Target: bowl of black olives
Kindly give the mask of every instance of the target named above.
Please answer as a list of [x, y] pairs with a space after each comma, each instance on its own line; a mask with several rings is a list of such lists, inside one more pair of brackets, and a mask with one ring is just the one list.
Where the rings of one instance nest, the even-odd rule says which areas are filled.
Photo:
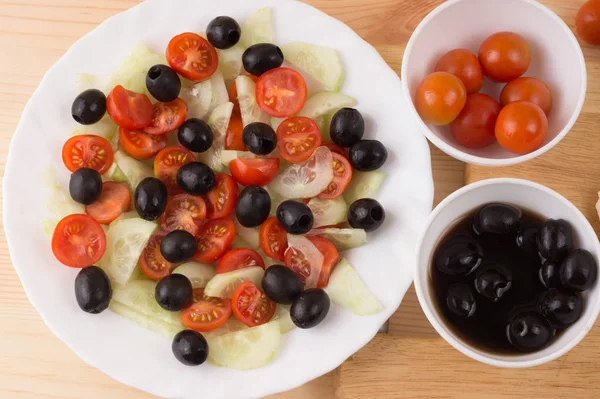
[[491, 365], [505, 367], [531, 367], [555, 360], [579, 343], [594, 324], [600, 310], [600, 285], [598, 281], [600, 252], [600, 244], [593, 228], [583, 214], [571, 203], [559, 194], [539, 184], [520, 179], [491, 179], [469, 185], [457, 191], [440, 203], [430, 216], [418, 245], [415, 275], [415, 286], [419, 301], [428, 319], [441, 336], [459, 351], [474, 359]]

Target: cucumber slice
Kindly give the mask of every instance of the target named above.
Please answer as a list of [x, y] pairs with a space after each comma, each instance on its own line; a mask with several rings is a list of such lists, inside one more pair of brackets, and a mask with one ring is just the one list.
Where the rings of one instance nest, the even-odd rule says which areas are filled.
[[236, 234], [246, 243], [249, 244], [247, 248], [256, 249], [260, 248], [259, 239], [259, 228], [250, 228], [243, 226], [238, 222], [237, 217], [234, 220]]
[[291, 42], [280, 47], [284, 54], [284, 59], [298, 69], [303, 71], [324, 85], [327, 90], [336, 92], [340, 90], [344, 79], [344, 72], [342, 62], [340, 56], [334, 49], [301, 42]]
[[215, 365], [241, 370], [248, 370], [258, 368], [264, 366], [272, 360], [276, 354], [281, 340], [280, 325], [278, 321], [271, 321], [271, 322], [255, 327], [210, 338], [208, 342], [210, 350], [208, 359]]
[[270, 123], [273, 129], [276, 131], [280, 125], [285, 119], [286, 118], [281, 118], [271, 117], [270, 119]]
[[242, 75], [236, 78], [236, 85], [238, 93], [238, 97], [243, 125], [245, 126], [251, 123], [257, 122], [270, 123], [270, 117], [260, 109], [256, 101], [255, 90], [256, 85], [248, 76]]
[[146, 85], [146, 76], [149, 69], [156, 64], [163, 64], [168, 65], [164, 54], [152, 53], [142, 42], [138, 42], [115, 74], [111, 76], [108, 82], [107, 94], [115, 86], [120, 84], [127, 89], [135, 92], [149, 94]]
[[305, 116], [315, 120], [319, 117], [333, 112], [341, 108], [354, 106], [358, 103], [354, 98], [338, 92], [325, 91], [314, 95], [307, 100], [303, 108], [298, 115], [301, 116]]
[[242, 34], [240, 40], [240, 44], [244, 47], [249, 47], [252, 45], [260, 43], [273, 43], [272, 13], [270, 8], [266, 7], [259, 10], [246, 19], [246, 20], [242, 25]]
[[135, 218], [139, 217], [139, 216], [136, 210], [132, 210], [134, 211], [125, 212], [120, 215], [116, 220], [122, 220], [126, 219]]
[[242, 158], [254, 158], [258, 157], [254, 154], [248, 151], [225, 150], [224, 149], [221, 153], [221, 162], [224, 167], [228, 168], [231, 161], [235, 159]]
[[89, 134], [100, 136], [106, 138], [109, 142], [113, 141], [115, 137], [118, 138], [118, 127], [107, 114], [99, 121], [94, 124], [90, 125], [83, 126], [79, 126], [71, 131], [71, 136]]
[[314, 217], [313, 228], [318, 228], [318, 227], [335, 225], [346, 220], [347, 210], [348, 208], [346, 203], [342, 197], [329, 200], [314, 197], [309, 201], [307, 205], [311, 210]]
[[324, 260], [324, 257], [314, 244], [304, 236], [300, 236], [289, 234], [287, 234], [288, 242], [288, 249], [285, 251], [297, 251], [303, 255], [305, 260], [309, 265], [311, 270], [309, 275], [305, 281], [305, 289], [317, 287], [317, 283], [321, 272]]
[[358, 274], [345, 258], [342, 258], [335, 267], [330, 277], [329, 283], [326, 289], [331, 301], [345, 308], [358, 315], [362, 316], [375, 314], [383, 309], [382, 305], [365, 285]]
[[116, 167], [111, 175], [112, 180], [119, 182], [128, 183], [128, 181], [127, 177], [123, 172], [121, 168], [116, 165], [116, 163], [113, 163]]
[[376, 198], [380, 188], [386, 176], [385, 174], [379, 171], [363, 172], [353, 171], [353, 176], [351, 181], [343, 195], [348, 204], [352, 204], [356, 200], [364, 198]]
[[330, 129], [331, 125], [331, 121], [334, 115], [338, 110], [334, 111], [326, 114], [319, 117], [315, 120], [320, 130], [322, 138], [324, 142], [331, 142]]
[[249, 267], [215, 275], [208, 283], [205, 288], [205, 293], [207, 296], [223, 298], [231, 298], [232, 295], [237, 286], [246, 281], [251, 281], [260, 288], [261, 286], [261, 281], [264, 274], [264, 271], [262, 267], [257, 266], [255, 267]]
[[312, 235], [318, 235], [330, 240], [339, 251], [343, 251], [362, 246], [367, 243], [367, 237], [366, 233], [363, 229], [343, 228], [340, 229], [336, 228], [325, 228], [323, 229], [316, 229], [312, 230], [307, 234]]
[[223, 75], [219, 70], [211, 76], [210, 80], [212, 87], [212, 98], [209, 109], [211, 113], [214, 109], [223, 104], [229, 102], [229, 97], [228, 92]]
[[290, 310], [291, 305], [284, 305], [278, 304], [273, 319], [280, 323], [280, 331], [282, 335], [296, 328], [296, 326], [291, 319]]
[[135, 280], [123, 286], [114, 287], [113, 292], [112, 300], [120, 303], [145, 316], [154, 318], [161, 321], [172, 325], [181, 326], [180, 316], [181, 312], [172, 312], [164, 309], [155, 301], [155, 289], [158, 282], [150, 280]]
[[282, 262], [274, 259], [266, 255], [262, 250], [263, 249], [258, 249], [257, 252], [261, 256], [265, 263], [265, 267], [267, 268], [274, 265], [278, 265], [282, 264]]
[[44, 232], [51, 237], [60, 220], [71, 214], [81, 214], [85, 213], [84, 206], [72, 200], [69, 191], [61, 186], [57, 178], [55, 171], [52, 167], [47, 167], [43, 173], [40, 180], [42, 187], [46, 188], [48, 192], [46, 203], [48, 212], [48, 216], [42, 220], [42, 225]]
[[145, 315], [127, 306], [116, 301], [111, 301], [109, 305], [110, 310], [119, 315], [134, 322], [143, 327], [171, 339], [178, 333], [183, 330], [185, 330], [185, 326], [180, 322], [178, 325], [165, 322], [156, 318]]
[[140, 182], [147, 177], [153, 177], [153, 169], [144, 163], [126, 155], [123, 151], [115, 151], [114, 158], [117, 165], [121, 170], [126, 179], [131, 191], [134, 192]]
[[197, 154], [198, 160], [206, 164], [218, 173], [225, 170], [221, 161], [221, 154], [224, 148], [225, 137], [233, 109], [233, 103], [227, 102], [216, 107], [210, 115], [207, 122], [211, 128], [213, 133], [213, 143], [210, 149], [205, 152]]
[[230, 87], [234, 80], [242, 73], [243, 69], [242, 57], [244, 50], [241, 46], [237, 45], [227, 50], [217, 50], [219, 58], [219, 69], [223, 75], [227, 87]]
[[246, 248], [250, 248], [250, 245], [240, 237], [237, 235], [236, 235], [230, 247], [230, 251], [231, 249]]
[[297, 198], [311, 198], [320, 194], [331, 182], [333, 178], [332, 164], [333, 162], [331, 152], [327, 147], [323, 146], [316, 149], [309, 159], [303, 163], [295, 164], [291, 164], [280, 173], [275, 179], [271, 185], [272, 189], [281, 196], [288, 199]]
[[208, 282], [215, 276], [216, 272], [215, 267], [213, 266], [193, 261], [182, 264], [173, 270], [172, 274], [180, 274], [185, 276], [189, 279], [192, 284], [192, 288], [204, 288]]
[[188, 88], [181, 88], [180, 97], [186, 104], [187, 108], [187, 118], [195, 118], [202, 119], [206, 117], [209, 112], [213, 98], [213, 93], [212, 80], [210, 79], [196, 84]]
[[107, 241], [105, 253], [98, 265], [102, 267], [112, 281], [118, 285], [124, 285], [128, 283], [137, 264], [139, 258], [149, 239], [157, 227], [156, 223], [137, 218], [133, 218], [118, 220], [111, 223], [106, 234]]
[[248, 329], [249, 327], [244, 324], [232, 315], [222, 326], [210, 332], [202, 333], [207, 340], [220, 336], [231, 333], [239, 331]]

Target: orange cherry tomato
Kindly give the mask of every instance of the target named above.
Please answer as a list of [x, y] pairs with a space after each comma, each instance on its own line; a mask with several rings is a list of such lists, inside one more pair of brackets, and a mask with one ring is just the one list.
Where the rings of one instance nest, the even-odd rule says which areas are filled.
[[153, 280], [159, 280], [168, 275], [170, 275], [177, 265], [166, 260], [161, 254], [160, 247], [162, 240], [167, 233], [162, 231], [152, 235], [141, 255], [138, 262], [141, 270], [147, 277]]
[[285, 160], [289, 162], [298, 163], [306, 161], [311, 156], [315, 149], [321, 145], [322, 139], [321, 133], [318, 126], [312, 119], [305, 117], [292, 117], [283, 121], [279, 126], [277, 130], [277, 136], [278, 140], [277, 145], [280, 156]]
[[112, 165], [114, 158], [114, 153], [111, 145], [109, 141], [102, 137], [94, 135], [77, 135], [70, 138], [64, 145], [62, 151], [62, 156], [63, 162], [69, 171], [74, 172], [83, 167], [93, 169], [102, 174], [106, 173]]
[[180, 192], [176, 179], [177, 173], [180, 167], [197, 159], [192, 152], [182, 146], [171, 146], [165, 148], [158, 153], [154, 161], [154, 173], [155, 177], [163, 181], [167, 188], [169, 193], [172, 194]]
[[204, 288], [196, 288], [193, 293], [193, 304], [181, 313], [181, 321], [186, 327], [199, 332], [210, 332], [220, 327], [227, 322], [232, 313], [231, 300], [214, 297], [209, 297], [204, 294]]
[[155, 156], [158, 152], [166, 147], [168, 140], [166, 135], [153, 135], [145, 133], [141, 130], [133, 131], [119, 127], [119, 141], [124, 150], [132, 157], [139, 160], [149, 159]]
[[144, 94], [136, 93], [128, 90], [120, 85], [116, 85], [107, 97], [107, 112], [116, 124], [121, 127], [131, 130], [136, 130], [144, 128], [151, 124], [153, 116], [153, 112], [152, 105], [148, 97]]
[[500, 95], [500, 103], [503, 107], [512, 102], [521, 101], [529, 101], [539, 106], [547, 115], [550, 113], [552, 106], [552, 95], [550, 90], [546, 84], [537, 79], [529, 77], [522, 77], [511, 81], [504, 87]]
[[521, 76], [526, 72], [530, 65], [531, 58], [529, 47], [524, 38], [517, 34], [512, 32], [499, 32], [488, 37], [481, 45], [479, 49], [479, 58], [484, 74], [496, 82], [508, 82]]
[[582, 40], [592, 45], [600, 45], [600, 0], [590, 0], [583, 5], [579, 10], [576, 17], [576, 29], [579, 36]]
[[435, 125], [446, 125], [452, 122], [459, 114], [465, 105], [467, 94], [464, 83], [456, 76], [445, 72], [434, 72], [426, 77], [417, 88], [415, 98], [415, 108], [424, 121]]
[[497, 101], [487, 95], [480, 93], [474, 93], [467, 96], [467, 100], [463, 109], [459, 115], [450, 125], [451, 132], [453, 136], [460, 145], [474, 149], [486, 147], [496, 141], [495, 132], [495, 126], [497, 118], [501, 108]]
[[227, 150], [248, 151], [243, 141], [243, 123], [240, 114], [234, 112], [231, 116], [225, 138], [224, 148]]
[[333, 164], [332, 162], [333, 174], [333, 180], [329, 185], [318, 197], [322, 199], [334, 199], [342, 195], [352, 179], [352, 168], [348, 160], [343, 155], [333, 152], [332, 151]]
[[264, 253], [271, 258], [281, 261], [285, 261], [285, 252], [288, 246], [287, 233], [279, 223], [276, 217], [269, 217], [261, 226], [259, 232], [259, 244]]
[[288, 68], [275, 68], [266, 72], [260, 76], [256, 84], [256, 98], [258, 106], [266, 113], [271, 116], [279, 118], [287, 118], [299, 112], [305, 104], [307, 96], [307, 86], [303, 77], [295, 70]]
[[52, 239], [52, 250], [56, 258], [62, 263], [67, 266], [77, 268], [84, 268], [93, 265], [101, 259], [105, 252], [106, 248], [106, 237], [102, 226], [95, 220], [91, 217], [85, 214], [71, 214], [62, 219], [57, 225], [54, 231]]
[[211, 77], [217, 69], [219, 61], [217, 52], [213, 46], [204, 38], [194, 33], [188, 32], [173, 37], [169, 43], [166, 52], [166, 57], [168, 62], [172, 69], [180, 75], [187, 79], [195, 81], [202, 81]]
[[475, 93], [479, 91], [483, 85], [484, 78], [480, 62], [475, 54], [466, 49], [454, 49], [445, 54], [438, 62], [435, 68], [435, 72], [446, 72], [457, 76], [463, 82], [468, 93]]
[[85, 206], [85, 212], [101, 224], [109, 224], [116, 219], [123, 213], [129, 210], [131, 203], [131, 198], [129, 190], [126, 184], [112, 181], [107, 181], [102, 183], [102, 191], [99, 198], [92, 204]]
[[271, 320], [276, 310], [276, 304], [251, 281], [246, 281], [238, 286], [234, 292], [231, 300], [233, 313], [241, 322], [250, 327], [253, 327], [264, 324]]
[[267, 185], [273, 181], [277, 175], [279, 170], [280, 164], [279, 158], [239, 158], [232, 160], [229, 164], [230, 172], [234, 179], [240, 184], [245, 186], [254, 185], [263, 186]]
[[496, 123], [495, 132], [496, 137], [500, 145], [507, 150], [513, 153], [521, 155], [529, 153], [538, 149], [542, 144], [547, 134], [548, 122], [546, 115], [540, 107], [530, 102], [522, 101], [518, 101], [507, 105], [501, 110]]
[[264, 270], [265, 264], [260, 254], [253, 250], [248, 248], [237, 248], [229, 251], [220, 259], [216, 270], [217, 274], [224, 273], [243, 268], [261, 266]]
[[184, 122], [186, 118], [187, 110], [185, 102], [179, 98], [167, 103], [158, 102], [153, 105], [153, 118], [150, 126], [143, 129], [145, 133], [156, 135], [163, 135], [179, 128]]

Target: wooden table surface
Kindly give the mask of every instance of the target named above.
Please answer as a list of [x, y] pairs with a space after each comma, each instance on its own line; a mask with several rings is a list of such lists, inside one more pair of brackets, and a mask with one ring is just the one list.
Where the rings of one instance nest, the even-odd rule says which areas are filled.
[[[366, 347], [333, 372], [292, 391], [271, 397], [281, 399], [320, 398], [456, 398], [531, 397], [535, 396], [581, 398], [600, 397], [600, 330], [595, 327], [581, 345], [562, 358], [545, 366], [523, 371], [505, 370], [483, 366], [461, 355], [438, 337], [425, 318], [411, 287], [399, 309], [390, 320], [388, 334], [380, 334]], [[120, 384], [84, 363], [49, 331], [27, 299], [10, 261], [5, 236], [0, 236], [0, 399], [87, 398], [142, 399], [152, 396]], [[136, 4], [140, 0], [0, 0], [0, 175], [4, 172], [9, 142], [25, 105], [47, 69], [61, 56], [71, 44], [107, 18]], [[600, 164], [594, 164], [600, 150], [600, 141], [597, 136], [600, 126], [600, 50], [583, 45], [588, 67], [588, 96], [580, 120], [565, 140], [549, 153], [524, 165], [498, 169], [467, 167], [432, 147], [432, 162], [436, 187], [435, 198], [436, 203], [465, 183], [495, 176], [523, 177], [549, 185], [574, 202], [592, 222], [598, 233], [600, 228], [593, 206], [600, 186]], [[393, 69], [399, 71], [404, 49], [411, 33], [423, 17], [442, 1], [438, 0], [307, 0], [311, 4], [346, 23], [378, 50]], [[584, 0], [543, 0], [573, 28], [575, 13]]]

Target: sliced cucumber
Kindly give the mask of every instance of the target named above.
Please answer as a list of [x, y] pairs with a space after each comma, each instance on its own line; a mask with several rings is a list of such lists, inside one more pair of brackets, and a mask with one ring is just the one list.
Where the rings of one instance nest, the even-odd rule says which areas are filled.
[[42, 220], [42, 225], [45, 233], [51, 236], [60, 220], [71, 214], [84, 214], [85, 210], [83, 205], [73, 201], [67, 189], [62, 187], [57, 179], [55, 171], [52, 167], [47, 167], [41, 177], [41, 185], [47, 189], [48, 193], [46, 204], [48, 212], [48, 216]]
[[226, 334], [208, 339], [208, 342], [210, 350], [208, 359], [216, 365], [241, 370], [248, 370], [258, 368], [264, 366], [275, 357], [281, 341], [280, 325], [278, 321], [272, 321], [263, 325]]
[[111, 281], [119, 285], [124, 285], [128, 283], [137, 264], [139, 258], [149, 239], [157, 227], [155, 223], [138, 218], [116, 220], [110, 224], [106, 237], [107, 238], [106, 251], [99, 264], [108, 275]]
[[237, 286], [246, 281], [251, 281], [260, 288], [261, 286], [261, 281], [264, 274], [263, 268], [258, 266], [254, 267], [249, 267], [215, 275], [208, 283], [205, 288], [205, 293], [207, 296], [223, 298], [231, 298], [232, 295]]
[[155, 290], [157, 282], [150, 280], [138, 280], [132, 281], [125, 285], [114, 287], [113, 292], [112, 300], [120, 303], [148, 317], [151, 317], [166, 323], [178, 326], [181, 325], [180, 312], [172, 312], [164, 309], [155, 301]]
[[209, 112], [212, 112], [214, 109], [223, 104], [229, 102], [229, 97], [228, 92], [223, 75], [219, 70], [211, 76], [210, 80], [212, 87], [212, 99], [210, 105]]
[[284, 305], [278, 304], [273, 319], [279, 322], [280, 326], [280, 331], [282, 335], [292, 330], [296, 327], [291, 319], [290, 312], [290, 305]]
[[120, 167], [119, 168], [116, 162], [112, 164], [116, 166], [116, 167], [112, 173], [111, 175], [111, 179], [118, 182], [128, 183], [128, 180], [126, 175], [125, 175]]
[[376, 198], [380, 188], [386, 176], [385, 174], [379, 171], [363, 172], [354, 171], [352, 179], [343, 195], [349, 205], [355, 201], [362, 198]]
[[318, 235], [330, 240], [339, 251], [343, 251], [362, 246], [367, 243], [367, 237], [366, 233], [363, 229], [343, 228], [340, 229], [336, 228], [325, 228], [323, 229], [316, 229], [312, 230], [307, 234], [312, 235]]
[[303, 71], [324, 85], [327, 90], [336, 92], [340, 90], [344, 79], [344, 72], [342, 62], [340, 56], [334, 49], [301, 42], [292, 42], [282, 46], [281, 49], [283, 51], [285, 60], [298, 69]]
[[204, 288], [208, 282], [215, 276], [216, 272], [215, 267], [213, 266], [193, 261], [182, 264], [173, 270], [173, 274], [180, 274], [185, 276], [189, 279], [192, 284], [192, 288]]
[[311, 210], [314, 217], [313, 228], [318, 228], [318, 227], [335, 225], [346, 220], [347, 210], [348, 208], [346, 203], [342, 197], [335, 198], [330, 200], [313, 197], [307, 205]]
[[257, 251], [262, 258], [265, 263], [266, 268], [267, 268], [274, 265], [278, 265], [282, 264], [282, 262], [274, 259], [266, 255], [262, 250], [263, 249], [258, 249]]
[[356, 105], [357, 101], [353, 98], [342, 93], [326, 91], [314, 95], [307, 100], [303, 108], [298, 115], [308, 117], [314, 120], [322, 116], [330, 113], [344, 107], [351, 107]]
[[322, 138], [324, 142], [331, 142], [330, 129], [332, 119], [337, 110], [336, 110], [319, 117], [315, 120], [320, 130]]
[[187, 109], [187, 118], [195, 118], [204, 119], [209, 112], [213, 98], [213, 93], [212, 80], [211, 79], [195, 84], [188, 88], [185, 87], [181, 89], [180, 98], [186, 103]]
[[270, 119], [270, 123], [273, 129], [276, 131], [280, 125], [285, 119], [286, 118], [281, 118], [271, 117]]
[[107, 114], [102, 119], [94, 124], [90, 125], [83, 126], [79, 126], [71, 131], [71, 135], [75, 136], [76, 135], [90, 134], [100, 136], [105, 138], [111, 143], [115, 138], [118, 138], [118, 127]]
[[253, 249], [257, 249], [260, 247], [259, 240], [259, 228], [250, 228], [243, 226], [238, 222], [237, 218], [235, 218], [234, 221], [236, 234], [250, 246], [247, 247]]
[[117, 301], [111, 301], [109, 308], [115, 313], [138, 324], [138, 325], [162, 335], [168, 338], [172, 339], [176, 334], [185, 329], [182, 323], [176, 324], [168, 323], [156, 318], [145, 315]]
[[273, 43], [273, 38], [272, 15], [271, 9], [267, 7], [268, 8], [263, 8], [257, 11], [246, 19], [246, 20], [242, 25], [242, 34], [240, 40], [240, 44], [246, 48], [259, 43]]
[[224, 150], [221, 153], [221, 161], [223, 166], [227, 168], [229, 167], [229, 164], [232, 160], [240, 158], [256, 158], [257, 156], [249, 151]]
[[270, 123], [270, 117], [260, 109], [257, 103], [255, 93], [255, 83], [247, 76], [241, 75], [236, 78], [236, 85], [238, 93], [238, 97], [243, 125], [245, 126], [251, 123], [257, 122]]
[[250, 248], [250, 244], [249, 244], [239, 236], [237, 235], [236, 235], [230, 247], [230, 249], [246, 248]]
[[358, 274], [345, 258], [342, 258], [335, 267], [330, 277], [329, 283], [326, 290], [332, 302], [336, 303], [358, 315], [372, 315], [382, 310], [383, 306], [366, 286]]
[[126, 219], [135, 218], [139, 217], [139, 216], [136, 210], [132, 210], [134, 211], [125, 212], [120, 215], [116, 220], [122, 220]]
[[248, 329], [249, 327], [244, 324], [236, 318], [232, 316], [221, 326], [215, 330], [211, 331], [212, 332], [203, 333], [204, 337], [208, 340], [216, 337], [235, 332]]
[[229, 87], [237, 77], [242, 73], [243, 69], [242, 57], [244, 50], [241, 46], [237, 45], [227, 50], [217, 50], [219, 58], [219, 69], [223, 75], [227, 87]]
[[110, 91], [115, 85], [121, 85], [127, 89], [135, 92], [149, 94], [146, 87], [146, 76], [149, 69], [156, 64], [167, 64], [165, 55], [151, 52], [142, 42], [138, 42], [129, 55], [117, 71], [109, 80], [107, 89]]
[[145, 178], [154, 176], [152, 168], [146, 164], [126, 155], [123, 151], [115, 151], [114, 158], [117, 165], [121, 170], [126, 179], [131, 191], [134, 192], [140, 182]]
[[224, 148], [225, 137], [233, 109], [233, 103], [227, 102], [218, 106], [213, 110], [208, 119], [208, 123], [212, 130], [213, 134], [213, 143], [210, 149], [205, 152], [197, 154], [198, 160], [205, 163], [214, 170], [218, 172], [225, 170], [221, 161], [221, 154]]

